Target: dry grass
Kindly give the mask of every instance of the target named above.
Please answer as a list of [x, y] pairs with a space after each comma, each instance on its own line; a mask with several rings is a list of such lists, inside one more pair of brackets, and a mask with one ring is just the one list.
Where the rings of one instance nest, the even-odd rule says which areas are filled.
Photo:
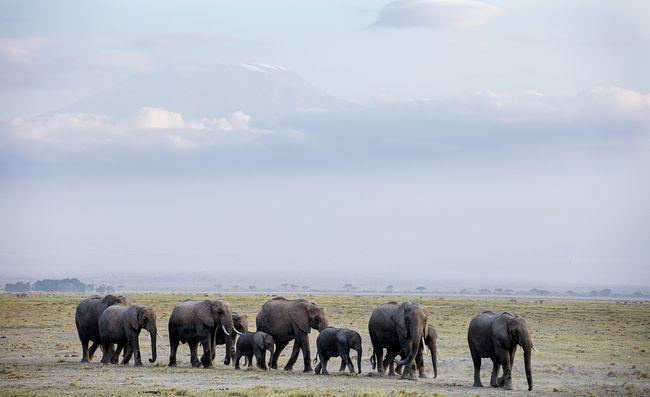
[[[31, 295], [26, 298], [0, 295], [0, 385], [3, 395], [55, 394], [92, 395], [99, 385], [105, 395], [122, 395], [126, 389], [115, 388], [111, 382], [124, 382], [129, 385], [128, 394], [156, 395], [293, 396], [331, 395], [412, 397], [501, 392], [487, 388], [480, 390], [466, 388], [471, 384], [471, 368], [466, 339], [467, 326], [472, 316], [487, 309], [512, 312], [526, 317], [531, 327], [536, 348], [543, 353], [534, 355], [534, 372], [537, 392], [552, 394], [602, 395], [613, 394], [643, 395], [650, 392], [649, 372], [650, 304], [646, 302], [627, 304], [615, 301], [578, 301], [545, 299], [543, 304], [523, 298], [512, 304], [506, 299], [431, 297], [408, 297], [428, 308], [430, 321], [438, 327], [441, 374], [438, 379], [414, 383], [369, 376], [368, 360], [371, 350], [366, 322], [374, 307], [389, 300], [402, 301], [406, 298], [377, 296], [310, 296], [306, 298], [327, 307], [331, 325], [356, 329], [364, 339], [364, 374], [360, 376], [341, 376], [337, 374], [328, 377], [298, 374], [302, 368], [302, 359], [295, 365], [296, 373], [248, 371], [233, 371], [220, 364], [224, 348], [218, 350], [215, 371], [187, 369], [187, 346], [180, 347], [181, 368], [169, 369], [165, 366], [168, 347], [166, 321], [175, 304], [189, 298], [206, 299], [205, 295], [173, 294], [129, 294], [131, 302], [155, 308], [159, 323], [159, 361], [142, 369], [102, 367], [98, 364], [101, 352], [91, 365], [79, 365], [79, 345], [74, 324], [74, 310], [81, 296], [49, 295]], [[210, 295], [211, 299], [227, 299], [238, 312], [247, 314], [253, 327], [257, 310], [271, 296], [263, 295], [240, 295], [232, 296]], [[514, 369], [515, 388], [524, 389], [523, 363], [517, 362]], [[144, 356], [148, 357], [148, 339], [142, 334], [141, 347]], [[315, 332], [311, 338], [312, 350], [315, 354]], [[280, 361], [285, 362], [289, 347]], [[331, 369], [339, 366], [335, 358]], [[490, 370], [484, 370], [484, 381]]]

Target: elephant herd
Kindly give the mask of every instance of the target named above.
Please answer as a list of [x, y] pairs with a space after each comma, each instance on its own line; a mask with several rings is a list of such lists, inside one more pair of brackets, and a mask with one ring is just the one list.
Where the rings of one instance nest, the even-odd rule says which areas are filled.
[[[235, 369], [239, 369], [241, 357], [250, 368], [254, 355], [260, 369], [277, 369], [279, 356], [290, 341], [294, 341], [291, 356], [283, 368], [290, 372], [302, 351], [305, 372], [327, 375], [327, 363], [331, 357], [341, 357], [340, 371], [347, 369], [354, 374], [354, 365], [350, 355], [351, 349], [356, 352], [357, 371], [361, 374], [362, 338], [358, 332], [345, 328], [336, 328], [329, 325], [327, 311], [322, 307], [303, 299], [289, 300], [282, 297], [273, 297], [262, 306], [256, 317], [256, 332], [250, 332], [247, 317], [233, 312], [229, 302], [221, 300], [185, 301], [175, 306], [168, 321], [170, 349], [169, 367], [177, 366], [177, 351], [180, 343], [189, 345], [191, 366], [210, 368], [216, 356], [216, 345], [225, 345], [224, 365], [229, 365], [233, 360]], [[434, 377], [438, 376], [437, 335], [435, 327], [429, 323], [426, 310], [419, 304], [391, 302], [378, 306], [372, 313], [367, 324], [373, 351], [370, 362], [382, 377], [388, 368], [390, 377], [400, 373], [402, 378], [414, 380], [425, 376], [424, 353], [425, 346], [430, 352]], [[91, 360], [97, 348], [101, 346], [103, 364], [117, 364], [122, 353], [122, 364], [127, 365], [133, 356], [135, 366], [142, 366], [138, 337], [143, 328], [151, 336], [151, 363], [156, 361], [156, 341], [157, 333], [155, 313], [149, 308], [131, 304], [123, 296], [90, 297], [77, 305], [75, 320], [82, 347], [82, 363]], [[524, 318], [507, 313], [496, 314], [488, 311], [475, 316], [470, 322], [467, 335], [470, 353], [474, 364], [474, 387], [482, 387], [480, 376], [481, 358], [491, 358], [493, 365], [490, 386], [512, 389], [512, 366], [518, 345], [523, 351], [528, 390], [532, 390], [531, 353], [534, 349], [529, 328]], [[316, 359], [311, 360], [309, 337], [311, 329], [318, 330]], [[199, 343], [203, 354], [198, 356]], [[498, 377], [501, 368], [504, 375]], [[317, 365], [312, 371], [312, 363]]]

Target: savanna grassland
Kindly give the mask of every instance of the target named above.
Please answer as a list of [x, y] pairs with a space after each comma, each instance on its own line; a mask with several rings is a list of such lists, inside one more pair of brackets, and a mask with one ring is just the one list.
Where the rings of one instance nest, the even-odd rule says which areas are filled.
[[[224, 346], [218, 346], [214, 370], [189, 368], [189, 350], [185, 344], [179, 348], [179, 368], [167, 368], [169, 348], [166, 323], [175, 304], [186, 299], [225, 299], [231, 302], [233, 309], [248, 316], [253, 328], [257, 311], [270, 295], [128, 294], [130, 302], [153, 307], [158, 317], [159, 340], [158, 361], [140, 368], [101, 365], [99, 350], [91, 364], [80, 364], [80, 347], [74, 323], [75, 306], [84, 297], [77, 295], [32, 295], [21, 298], [11, 295], [0, 295], [0, 394], [22, 396], [32, 395], [117, 396], [129, 395], [196, 396], [212, 395], [227, 396], [397, 396], [404, 397], [458, 395], [650, 395], [650, 362], [648, 352], [650, 348], [650, 303], [645, 302], [519, 299], [515, 302], [502, 298], [408, 297], [427, 308], [430, 321], [437, 326], [439, 338], [439, 375], [437, 379], [422, 379], [416, 382], [378, 376], [372, 371], [368, 360], [372, 351], [366, 323], [374, 307], [390, 300], [402, 301], [407, 298], [379, 296], [310, 296], [306, 298], [327, 307], [331, 326], [353, 328], [364, 337], [363, 375], [353, 375], [337, 372], [339, 361], [336, 357], [330, 361], [329, 368], [332, 375], [328, 377], [302, 373], [302, 356], [291, 373], [274, 370], [267, 373], [255, 369], [238, 371], [223, 365]], [[533, 374], [535, 385], [533, 392], [527, 392], [522, 353], [517, 353], [513, 370], [513, 392], [488, 388], [472, 389], [472, 366], [466, 339], [467, 326], [473, 315], [488, 309], [495, 311], [509, 311], [526, 317], [533, 332], [533, 341], [540, 353], [533, 353]], [[150, 356], [149, 341], [144, 330], [140, 337], [143, 359]], [[482, 374], [484, 384], [488, 385], [491, 368], [490, 360], [484, 360]], [[289, 345], [278, 363], [283, 366], [291, 350]], [[317, 332], [313, 331], [310, 337], [314, 356]], [[426, 356], [427, 370], [431, 372], [430, 357]]]

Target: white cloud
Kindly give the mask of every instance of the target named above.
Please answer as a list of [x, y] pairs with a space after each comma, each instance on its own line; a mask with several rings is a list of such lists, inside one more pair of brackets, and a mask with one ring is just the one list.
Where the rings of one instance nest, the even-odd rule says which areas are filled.
[[15, 63], [31, 63], [35, 61], [39, 52], [44, 49], [50, 47], [54, 44], [52, 40], [44, 38], [34, 37], [25, 37], [11, 38], [5, 37], [0, 39], [0, 57]]
[[640, 121], [650, 121], [650, 93], [643, 93], [615, 86], [599, 86], [589, 90], [582, 95], [582, 101], [586, 112], [603, 117], [607, 117]]
[[163, 145], [175, 150], [190, 150], [236, 142], [246, 142], [268, 134], [271, 132], [250, 126], [251, 116], [240, 110], [224, 117], [185, 121], [182, 114], [161, 108], [151, 107], [143, 107], [139, 111], [133, 123], [119, 123], [104, 115], [81, 113], [57, 113], [30, 119], [14, 118], [0, 123], [0, 133], [5, 132], [5, 136], [16, 142], [28, 142], [70, 150], [84, 150], [106, 145], [117, 145], [122, 147], [143, 149]]
[[144, 107], [140, 109], [136, 122], [136, 126], [139, 128], [150, 129], [183, 129], [185, 124], [181, 114], [163, 109], [164, 108]]
[[377, 19], [373, 25], [383, 27], [406, 28], [414, 27], [441, 28], [451, 27], [456, 28], [464, 28], [475, 27], [486, 24], [501, 14], [501, 9], [485, 2], [473, 0], [397, 0], [386, 4], [380, 11]]

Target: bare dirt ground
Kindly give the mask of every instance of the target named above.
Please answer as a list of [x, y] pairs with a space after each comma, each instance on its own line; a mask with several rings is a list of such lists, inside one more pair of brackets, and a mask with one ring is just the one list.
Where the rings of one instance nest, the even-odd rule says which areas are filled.
[[[369, 361], [371, 349], [367, 328], [368, 317], [375, 306], [390, 300], [403, 301], [399, 297], [365, 296], [311, 296], [306, 298], [327, 307], [331, 325], [356, 329], [364, 337], [363, 374], [355, 375], [337, 373], [339, 359], [332, 359], [329, 364], [330, 377], [302, 373], [302, 357], [295, 365], [294, 372], [247, 370], [237, 371], [222, 364], [223, 346], [218, 347], [214, 369], [189, 368], [189, 351], [185, 344], [179, 350], [179, 368], [167, 368], [168, 348], [166, 321], [174, 305], [187, 298], [205, 299], [205, 295], [139, 294], [129, 296], [131, 302], [153, 307], [158, 315], [159, 343], [157, 363], [138, 368], [100, 365], [101, 351], [90, 364], [80, 364], [80, 346], [74, 325], [75, 306], [84, 297], [77, 295], [34, 295], [24, 298], [7, 295], [0, 296], [0, 395], [34, 395], [147, 395], [300, 396], [375, 396], [510, 395], [650, 395], [650, 363], [648, 355], [650, 335], [650, 303], [616, 301], [520, 300], [475, 298], [409, 297], [427, 308], [430, 320], [438, 327], [440, 356], [438, 379], [422, 379], [416, 382], [378, 376], [371, 369]], [[528, 393], [523, 368], [523, 355], [519, 351], [513, 370], [513, 392], [487, 387], [480, 389], [472, 388], [472, 366], [466, 342], [466, 328], [472, 316], [487, 309], [517, 313], [526, 317], [532, 329], [535, 346], [540, 352], [533, 355], [534, 391]], [[210, 294], [210, 298], [227, 299], [238, 312], [246, 314], [253, 326], [257, 309], [271, 296], [259, 295], [223, 296]], [[141, 335], [141, 348], [145, 358], [150, 356], [149, 342], [144, 331]], [[484, 384], [489, 384], [491, 363], [484, 361], [482, 376]], [[289, 345], [279, 362], [282, 366], [291, 350]], [[313, 355], [317, 331], [312, 331], [311, 340]]]

